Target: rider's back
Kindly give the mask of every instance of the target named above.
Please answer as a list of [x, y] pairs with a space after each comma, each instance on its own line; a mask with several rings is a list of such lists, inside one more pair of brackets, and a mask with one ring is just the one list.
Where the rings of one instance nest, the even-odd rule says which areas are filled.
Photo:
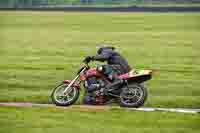
[[111, 52], [111, 56], [108, 60], [108, 64], [111, 65], [120, 65], [121, 69], [122, 74], [123, 73], [126, 73], [130, 71], [131, 68], [130, 67], [128, 64], [127, 60], [117, 52], [115, 51], [109, 51]]
[[104, 56], [105, 56], [109, 57], [107, 59], [108, 64], [111, 65], [119, 65], [122, 73], [126, 73], [130, 71], [131, 69], [129, 65], [128, 64], [127, 60], [117, 52], [112, 50], [106, 49], [107, 50], [102, 50], [101, 54]]

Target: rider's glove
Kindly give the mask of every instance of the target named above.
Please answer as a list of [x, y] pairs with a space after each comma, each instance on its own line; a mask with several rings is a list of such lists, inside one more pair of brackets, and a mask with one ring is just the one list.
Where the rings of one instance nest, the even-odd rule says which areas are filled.
[[88, 63], [92, 60], [93, 60], [93, 57], [89, 56], [85, 57], [85, 58], [83, 62]]

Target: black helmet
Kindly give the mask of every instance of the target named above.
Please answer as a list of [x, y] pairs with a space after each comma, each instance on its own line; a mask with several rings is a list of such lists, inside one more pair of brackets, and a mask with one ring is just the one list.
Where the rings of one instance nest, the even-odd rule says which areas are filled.
[[106, 46], [104, 47], [100, 47], [97, 52], [97, 54], [101, 54], [103, 50], [114, 50], [116, 49], [112, 46]]

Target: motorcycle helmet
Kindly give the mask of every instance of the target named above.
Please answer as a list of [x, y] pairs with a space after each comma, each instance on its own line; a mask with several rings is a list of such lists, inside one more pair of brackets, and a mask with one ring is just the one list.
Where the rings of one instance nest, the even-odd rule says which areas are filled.
[[102, 47], [101, 47], [98, 49], [97, 54], [101, 54], [103, 50], [114, 50], [116, 49], [112, 46], [104, 46]]

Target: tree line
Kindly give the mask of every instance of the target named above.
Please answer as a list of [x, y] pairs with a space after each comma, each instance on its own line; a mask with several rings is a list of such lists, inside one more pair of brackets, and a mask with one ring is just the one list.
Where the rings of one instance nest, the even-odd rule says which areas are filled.
[[143, 3], [143, 4], [148, 3], [173, 3], [183, 3], [181, 4], [190, 3], [200, 3], [200, 0], [0, 0], [0, 7], [28, 7], [32, 6], [47, 5], [120, 5], [124, 4], [131, 5], [135, 5]]

